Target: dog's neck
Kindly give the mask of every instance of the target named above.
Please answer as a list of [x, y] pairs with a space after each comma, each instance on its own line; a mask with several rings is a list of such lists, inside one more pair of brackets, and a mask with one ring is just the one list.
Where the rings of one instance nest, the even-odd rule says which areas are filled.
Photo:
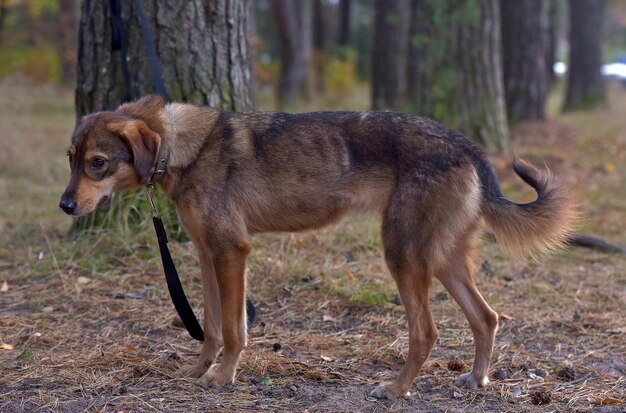
[[164, 136], [162, 136], [163, 154], [168, 157], [167, 169], [183, 168], [192, 163], [197, 157], [206, 140], [210, 138], [211, 132], [216, 122], [220, 111], [217, 109], [205, 106], [198, 106], [190, 104], [170, 103], [164, 106], [161, 112], [161, 118], [164, 128]]

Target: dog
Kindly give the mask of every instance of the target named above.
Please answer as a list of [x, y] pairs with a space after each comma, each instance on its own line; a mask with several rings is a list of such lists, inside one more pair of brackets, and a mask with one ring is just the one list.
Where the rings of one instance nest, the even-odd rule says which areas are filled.
[[[484, 225], [489, 224], [500, 245], [514, 256], [525, 257], [562, 248], [576, 218], [575, 201], [554, 175], [516, 158], [513, 163], [514, 172], [538, 192], [534, 202], [519, 205], [504, 198], [497, 179], [482, 149], [463, 135], [424, 117], [394, 112], [318, 112], [299, 114], [264, 112], [235, 113], [205, 106], [165, 102], [159, 96], [148, 96], [109, 111], [86, 115], [77, 124], [68, 153], [71, 167], [70, 183], [61, 198], [60, 209], [75, 217], [88, 214], [115, 191], [133, 190], [155, 179], [169, 199], [174, 202], [181, 222], [199, 253], [204, 295], [204, 340], [198, 363], [186, 372], [208, 386], [223, 386], [234, 381], [239, 358], [247, 343], [245, 304], [246, 291], [245, 266], [250, 249], [250, 234], [271, 231], [298, 231], [322, 227], [351, 211], [370, 211], [381, 215], [384, 257], [405, 306], [409, 332], [409, 345], [406, 363], [395, 380], [376, 386], [370, 395], [389, 399], [408, 396], [411, 385], [439, 336], [429, 308], [428, 296], [432, 278], [438, 279], [458, 304], [468, 320], [475, 339], [475, 358], [472, 371], [461, 376], [456, 384], [470, 388], [485, 386], [499, 317], [482, 298], [473, 280]], [[155, 176], [157, 164], [164, 166], [165, 173]], [[215, 363], [219, 350], [223, 349], [221, 363]]]

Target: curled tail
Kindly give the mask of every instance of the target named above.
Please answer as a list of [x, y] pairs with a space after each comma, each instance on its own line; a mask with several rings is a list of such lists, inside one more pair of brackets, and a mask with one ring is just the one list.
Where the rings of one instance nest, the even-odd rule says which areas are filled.
[[477, 166], [483, 192], [482, 209], [484, 217], [493, 230], [498, 243], [509, 253], [518, 257], [533, 257], [539, 254], [550, 252], [563, 247], [577, 220], [576, 203], [569, 192], [549, 170], [540, 170], [525, 161], [514, 159], [513, 168], [517, 175], [537, 191], [537, 199], [531, 203], [519, 204], [507, 200], [503, 195], [493, 171], [486, 161], [481, 159]]

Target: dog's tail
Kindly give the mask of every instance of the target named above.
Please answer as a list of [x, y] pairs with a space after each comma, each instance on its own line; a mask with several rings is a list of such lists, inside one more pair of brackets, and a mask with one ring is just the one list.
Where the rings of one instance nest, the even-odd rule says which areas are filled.
[[486, 160], [481, 159], [477, 166], [483, 194], [482, 207], [483, 215], [495, 234], [497, 242], [509, 253], [517, 257], [534, 257], [540, 254], [556, 250], [564, 246], [578, 218], [575, 200], [569, 192], [550, 171], [538, 169], [523, 160], [513, 159], [513, 169], [526, 183], [534, 188], [537, 193], [537, 199], [533, 202], [525, 204], [514, 203], [504, 198], [493, 170]]

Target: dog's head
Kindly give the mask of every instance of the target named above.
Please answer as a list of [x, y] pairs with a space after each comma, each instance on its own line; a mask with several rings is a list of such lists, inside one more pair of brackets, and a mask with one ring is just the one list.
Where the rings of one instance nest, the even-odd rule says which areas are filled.
[[59, 207], [66, 213], [75, 216], [80, 216], [90, 213], [100, 204], [108, 200], [113, 191], [135, 189], [146, 183], [156, 162], [161, 142], [162, 127], [159, 115], [164, 103], [160, 97], [149, 96], [135, 102], [123, 105], [113, 112], [100, 112], [83, 117], [78, 124], [72, 137], [72, 143], [68, 151], [71, 172], [70, 181], [60, 200]]

